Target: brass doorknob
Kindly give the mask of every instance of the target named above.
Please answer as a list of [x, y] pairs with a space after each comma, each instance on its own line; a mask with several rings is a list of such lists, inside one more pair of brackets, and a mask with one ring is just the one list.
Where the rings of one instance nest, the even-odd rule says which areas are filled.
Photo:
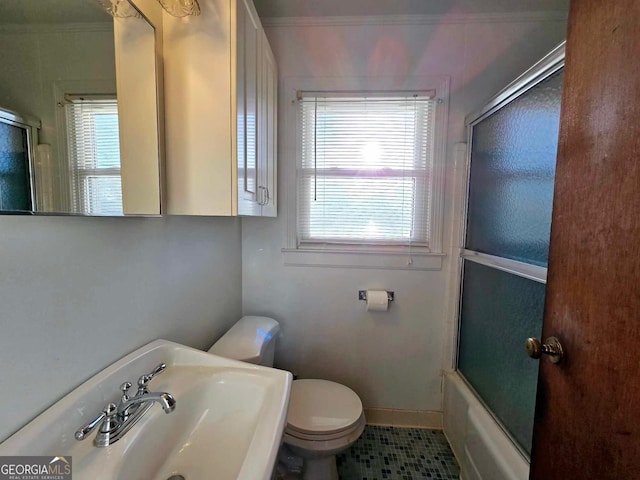
[[555, 337], [548, 337], [543, 345], [537, 338], [528, 338], [525, 343], [526, 349], [528, 354], [531, 358], [538, 359], [544, 354], [549, 356], [550, 361], [553, 363], [559, 363], [562, 359], [564, 354], [562, 346], [559, 340]]

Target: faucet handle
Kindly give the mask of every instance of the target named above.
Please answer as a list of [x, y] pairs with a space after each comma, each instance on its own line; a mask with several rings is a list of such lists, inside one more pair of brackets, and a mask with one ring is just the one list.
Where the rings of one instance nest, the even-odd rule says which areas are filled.
[[127, 392], [132, 385], [132, 383], [127, 381], [127, 382], [122, 383], [119, 388], [122, 392], [121, 403], [126, 401], [130, 398]]
[[167, 367], [166, 363], [160, 363], [154, 368], [152, 372], [141, 376], [138, 381], [138, 388], [137, 395], [141, 395], [147, 393], [148, 393], [147, 387], [149, 382], [157, 375], [163, 372]]
[[165, 370], [167, 366], [166, 363], [160, 363], [153, 369], [154, 370], [147, 375], [153, 378], [153, 377], [161, 373]]
[[117, 412], [117, 407], [115, 403], [110, 403], [105, 406], [101, 414], [84, 426], [75, 432], [75, 439], [79, 441], [83, 440], [88, 435], [99, 425], [106, 419], [109, 419], [114, 416]]

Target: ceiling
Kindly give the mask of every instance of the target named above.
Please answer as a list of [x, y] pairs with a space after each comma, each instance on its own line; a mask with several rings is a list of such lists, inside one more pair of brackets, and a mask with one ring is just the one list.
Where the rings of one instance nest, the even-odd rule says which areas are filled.
[[261, 17], [298, 17], [357, 16], [404, 15], [443, 15], [448, 13], [467, 14], [509, 13], [526, 12], [564, 12], [568, 11], [569, 0], [254, 0], [258, 12]]
[[[313, 17], [346, 16], [415, 15], [443, 15], [449, 13], [468, 14], [533, 12], [567, 12], [569, 0], [254, 0], [260, 17]], [[112, 19], [99, 5], [98, 0], [0, 0], [0, 24], [24, 24], [31, 23], [48, 24], [102, 22], [108, 22]]]
[[99, 5], [98, 0], [0, 0], [0, 24], [52, 24], [102, 22], [112, 22], [112, 17]]

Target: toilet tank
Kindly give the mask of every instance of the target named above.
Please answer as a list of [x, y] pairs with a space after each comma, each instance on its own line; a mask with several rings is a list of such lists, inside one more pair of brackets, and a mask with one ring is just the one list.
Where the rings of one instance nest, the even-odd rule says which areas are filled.
[[279, 331], [279, 323], [272, 318], [259, 316], [244, 316], [209, 349], [209, 353], [254, 364], [273, 367], [276, 336]]

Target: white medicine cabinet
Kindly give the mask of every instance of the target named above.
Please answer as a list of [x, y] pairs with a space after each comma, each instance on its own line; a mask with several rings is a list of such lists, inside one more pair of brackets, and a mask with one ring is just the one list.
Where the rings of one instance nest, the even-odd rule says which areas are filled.
[[202, 14], [187, 21], [171, 18], [165, 18], [165, 65], [167, 172], [167, 213], [181, 215], [239, 216], [277, 216], [277, 65], [252, 0], [209, 0], [201, 3]]

